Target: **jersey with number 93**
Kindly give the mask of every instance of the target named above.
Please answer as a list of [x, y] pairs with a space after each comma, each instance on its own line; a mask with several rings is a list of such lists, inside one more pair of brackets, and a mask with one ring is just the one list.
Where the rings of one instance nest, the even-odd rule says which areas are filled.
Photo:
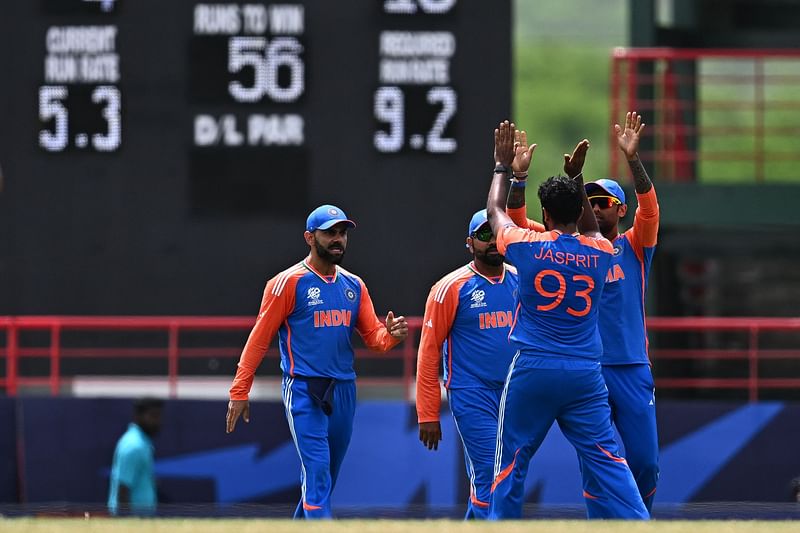
[[570, 235], [554, 231], [539, 233], [514, 226], [510, 226], [501, 231], [497, 239], [498, 251], [517, 268], [519, 277], [519, 299], [514, 322], [509, 339], [523, 354], [550, 357], [574, 357], [599, 361], [602, 354], [602, 344], [597, 326], [598, 316], [598, 305], [613, 252], [613, 245], [604, 238], [593, 238], [576, 234]]

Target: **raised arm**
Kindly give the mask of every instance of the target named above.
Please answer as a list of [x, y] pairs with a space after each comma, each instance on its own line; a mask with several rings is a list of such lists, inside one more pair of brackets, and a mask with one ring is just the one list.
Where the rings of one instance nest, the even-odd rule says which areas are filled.
[[508, 198], [506, 211], [514, 223], [518, 226], [540, 232], [546, 231], [544, 225], [527, 217], [525, 190], [529, 173], [529, 168], [533, 158], [533, 153], [537, 145], [535, 144], [528, 145], [527, 132], [518, 130], [515, 133], [515, 155], [512, 164], [512, 176], [510, 190]]
[[495, 160], [495, 167], [487, 201], [487, 217], [494, 234], [498, 235], [504, 227], [515, 224], [505, 211], [507, 201], [512, 170], [511, 166], [515, 155], [514, 143], [516, 127], [507, 120], [499, 124], [498, 128], [494, 130], [495, 144], [494, 152]]
[[625, 154], [634, 179], [635, 190], [637, 194], [645, 194], [653, 187], [652, 183], [648, 175], [643, 166], [638, 154], [638, 149], [641, 133], [643, 132], [645, 125], [642, 121], [642, 117], [634, 111], [627, 113], [624, 128], [617, 124], [614, 125], [614, 130], [616, 135], [619, 148]]
[[583, 139], [576, 146], [572, 154], [564, 154], [564, 170], [568, 177], [576, 181], [582, 196], [583, 211], [581, 216], [577, 222], [578, 231], [583, 235], [596, 238], [602, 236], [593, 210], [585, 191], [583, 175], [582, 170], [590, 144], [587, 139]]
[[523, 130], [516, 130], [514, 136], [514, 157], [511, 164], [513, 175], [507, 205], [508, 209], [516, 209], [525, 206], [525, 187], [529, 173], [529, 168], [533, 158], [533, 153], [537, 145], [535, 143], [528, 146], [527, 133]]
[[629, 232], [630, 239], [637, 254], [641, 258], [641, 248], [656, 246], [660, 214], [654, 187], [642, 163], [638, 153], [640, 138], [645, 126], [640, 115], [633, 111], [627, 113], [624, 128], [617, 124], [613, 125], [619, 148], [625, 155], [632, 173], [638, 202], [638, 206], [635, 213], [633, 227]]

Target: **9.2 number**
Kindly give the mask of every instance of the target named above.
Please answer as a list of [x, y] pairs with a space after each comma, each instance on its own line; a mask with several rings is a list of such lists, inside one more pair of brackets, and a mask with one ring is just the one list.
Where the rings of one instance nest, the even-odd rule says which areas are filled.
[[[374, 112], [375, 118], [388, 124], [388, 131], [378, 130], [374, 135], [374, 144], [377, 150], [387, 153], [396, 152], [403, 147], [405, 135], [405, 108], [404, 95], [401, 89], [395, 86], [385, 86], [377, 89], [374, 100]], [[457, 95], [451, 87], [433, 87], [427, 92], [426, 99], [429, 104], [442, 106], [424, 140], [427, 151], [433, 153], [451, 153], [457, 150], [457, 139], [442, 137], [447, 125], [457, 110]], [[422, 143], [422, 138], [419, 134], [411, 137], [412, 148], [421, 148], [413, 145], [417, 138]]]

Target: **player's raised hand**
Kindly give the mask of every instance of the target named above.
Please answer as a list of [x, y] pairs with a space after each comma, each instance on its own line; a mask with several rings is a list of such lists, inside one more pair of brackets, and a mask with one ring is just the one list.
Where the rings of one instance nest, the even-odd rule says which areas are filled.
[[510, 167], [515, 157], [514, 143], [515, 131], [515, 125], [507, 120], [500, 123], [498, 127], [494, 130], [495, 142], [494, 152], [495, 160], [495, 164]]
[[226, 433], [230, 433], [234, 430], [236, 423], [240, 416], [243, 418], [246, 423], [249, 423], [249, 400], [229, 400], [228, 409], [226, 419]]
[[573, 178], [582, 173], [582, 169], [584, 165], [587, 152], [590, 146], [589, 140], [583, 138], [576, 146], [572, 154], [564, 154], [564, 171], [569, 177]]
[[442, 435], [440, 422], [436, 421], [437, 422], [424, 422], [419, 424], [419, 439], [426, 448], [430, 450], [438, 450], [438, 444], [442, 439]]
[[645, 126], [642, 122], [642, 117], [634, 111], [626, 113], [625, 125], [623, 129], [619, 124], [614, 124], [614, 130], [616, 135], [619, 148], [623, 151], [628, 159], [634, 159], [637, 153], [641, 134]]
[[395, 317], [392, 311], [389, 311], [386, 317], [386, 327], [390, 335], [396, 338], [405, 339], [408, 334], [408, 324], [404, 316]]
[[528, 146], [527, 133], [523, 130], [516, 130], [514, 137], [514, 148], [515, 154], [511, 166], [514, 173], [519, 174], [527, 174], [529, 168], [533, 158], [533, 153], [537, 145], [535, 143]]

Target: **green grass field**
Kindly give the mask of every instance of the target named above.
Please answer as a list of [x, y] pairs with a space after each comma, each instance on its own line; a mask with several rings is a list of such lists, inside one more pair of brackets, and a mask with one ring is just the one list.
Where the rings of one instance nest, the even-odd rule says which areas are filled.
[[323, 533], [349, 532], [366, 533], [445, 533], [478, 532], [527, 533], [536, 532], [553, 533], [778, 533], [797, 531], [798, 523], [787, 521], [685, 521], [624, 522], [616, 521], [553, 521], [545, 520], [484, 523], [438, 520], [421, 521], [371, 520], [344, 520], [325, 523], [281, 520], [243, 519], [155, 519], [151, 520], [125, 519], [0, 519], [0, 530], [4, 533], [46, 533], [69, 532], [136, 533], [144, 531], [158, 533]]

